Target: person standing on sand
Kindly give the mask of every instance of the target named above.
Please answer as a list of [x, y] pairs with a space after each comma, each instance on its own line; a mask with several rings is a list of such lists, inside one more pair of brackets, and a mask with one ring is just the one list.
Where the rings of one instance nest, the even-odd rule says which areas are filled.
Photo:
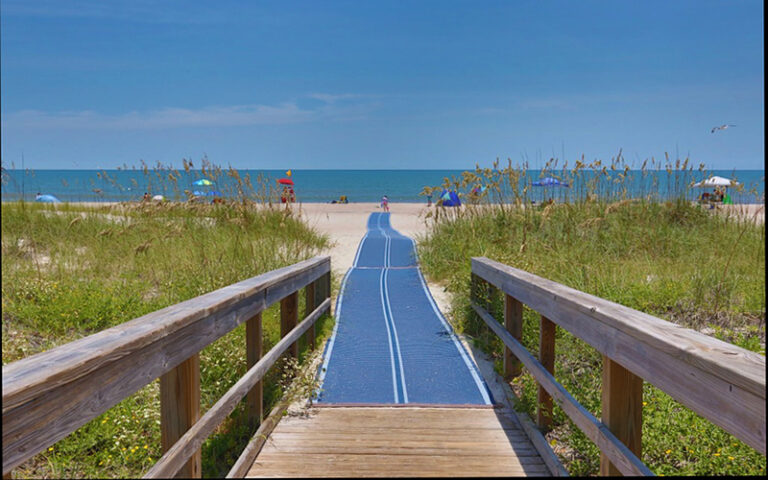
[[381, 200], [381, 206], [385, 212], [389, 212], [388, 201], [388, 197], [385, 195], [384, 195]]

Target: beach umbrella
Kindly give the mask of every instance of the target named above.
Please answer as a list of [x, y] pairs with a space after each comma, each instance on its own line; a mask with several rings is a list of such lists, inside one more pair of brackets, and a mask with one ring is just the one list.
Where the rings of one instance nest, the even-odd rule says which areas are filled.
[[165, 199], [163, 195], [161, 195], [157, 194], [159, 195], [154, 195], [152, 198], [152, 200], [161, 202], [162, 201]]
[[439, 200], [442, 201], [441, 206], [447, 206], [452, 207], [462, 205], [456, 192], [447, 190], [443, 190], [440, 195]]
[[722, 177], [716, 176], [707, 179], [693, 184], [692, 187], [704, 188], [719, 187], [727, 187], [739, 185], [739, 183], [734, 180], [729, 179]]
[[42, 194], [44, 195], [36, 195], [35, 200], [35, 201], [45, 203], [61, 203], [59, 199], [52, 195], [46, 194]]
[[202, 191], [196, 190], [192, 192], [194, 196], [205, 196], [206, 194], [207, 193]]
[[569, 187], [569, 184], [552, 177], [545, 177], [540, 180], [535, 182], [532, 182], [531, 186], [554, 186]]
[[197, 186], [209, 186], [213, 185], [213, 182], [208, 179], [204, 178], [196, 181], [192, 183], [192, 185]]
[[284, 185], [294, 185], [294, 183], [291, 179], [287, 178], [281, 178], [277, 180], [277, 183]]
[[206, 195], [211, 196], [215, 196], [219, 197], [223, 196], [220, 191], [213, 190], [208, 192], [207, 191]]

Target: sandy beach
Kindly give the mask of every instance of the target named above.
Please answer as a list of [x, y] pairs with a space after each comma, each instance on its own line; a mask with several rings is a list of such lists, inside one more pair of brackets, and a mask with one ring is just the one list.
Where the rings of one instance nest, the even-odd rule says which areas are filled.
[[763, 224], [765, 219], [765, 204], [733, 204], [731, 205], [717, 205], [714, 210], [719, 214], [726, 216], [734, 216], [744, 220], [753, 221], [759, 224]]
[[[328, 235], [334, 244], [328, 252], [332, 258], [332, 269], [342, 275], [352, 266], [358, 245], [366, 230], [367, 217], [373, 212], [382, 211], [377, 203], [322, 204], [317, 203], [294, 205], [295, 212], [311, 226], [321, 232]], [[390, 203], [391, 225], [401, 233], [415, 239], [427, 231], [425, 214], [434, 208], [422, 203]], [[713, 209], [713, 213], [754, 221], [760, 224], [764, 223], [765, 206], [761, 204], [741, 204], [739, 205], [721, 205]]]
[[[329, 236], [334, 245], [329, 252], [332, 258], [332, 267], [335, 272], [343, 274], [346, 270], [352, 266], [359, 242], [366, 233], [367, 220], [370, 213], [383, 211], [377, 203], [322, 204], [318, 203], [310, 203], [293, 206], [295, 212], [312, 227], [318, 231]], [[426, 228], [424, 215], [429, 209], [426, 204], [404, 203], [390, 204], [391, 222], [392, 226], [402, 234], [413, 238], [426, 232]]]
[[[382, 211], [379, 203], [365, 203], [334, 204], [326, 203], [300, 203], [291, 205], [293, 213], [319, 232], [327, 235], [331, 241], [331, 247], [320, 254], [331, 256], [332, 271], [339, 279], [352, 265], [361, 239], [366, 233], [367, 219], [371, 213]], [[399, 232], [416, 240], [427, 231], [425, 215], [436, 207], [429, 207], [424, 203], [390, 203], [391, 225]], [[719, 205], [710, 211], [714, 214], [734, 217], [744, 220], [764, 224], [765, 204], [738, 204], [736, 205]], [[450, 298], [448, 293], [432, 279], [427, 278], [431, 292], [444, 314], [450, 315]], [[93, 202], [80, 202], [75, 205], [93, 208], [113, 206], [111, 217], [120, 218], [120, 205], [126, 205], [115, 202], [103, 203]]]
[[[335, 276], [340, 279], [353, 264], [359, 243], [367, 231], [367, 221], [370, 213], [383, 211], [378, 203], [354, 203], [344, 204], [307, 203], [294, 205], [294, 212], [316, 230], [329, 236], [332, 245], [324, 254], [331, 255], [331, 266]], [[397, 231], [416, 240], [427, 231], [425, 214], [436, 207], [429, 207], [424, 203], [390, 203], [391, 225]], [[450, 294], [433, 279], [426, 277], [430, 292], [444, 315], [450, 317]]]
[[[359, 243], [367, 230], [367, 220], [371, 212], [382, 212], [378, 203], [323, 204], [316, 203], [294, 205], [294, 211], [314, 229], [329, 236], [333, 246], [325, 253], [331, 255], [331, 265], [335, 275], [341, 278], [353, 264]], [[425, 214], [434, 207], [427, 207], [425, 203], [390, 203], [391, 225], [402, 234], [415, 239], [426, 232]], [[431, 294], [444, 314], [448, 315], [450, 311], [450, 296], [441, 286], [427, 278]]]

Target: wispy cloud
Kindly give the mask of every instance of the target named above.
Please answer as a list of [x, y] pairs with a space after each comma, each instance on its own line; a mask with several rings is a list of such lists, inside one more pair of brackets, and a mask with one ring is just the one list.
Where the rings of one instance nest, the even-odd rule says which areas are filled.
[[348, 93], [342, 94], [316, 93], [308, 94], [307, 97], [325, 102], [331, 104], [344, 100], [359, 99], [365, 97], [365, 95], [359, 94], [352, 94]]
[[168, 1], [159, 2], [151, 0], [133, 0], [124, 2], [116, 1], [90, 0], [65, 1], [57, 0], [2, 0], [2, 15], [44, 17], [119, 19], [123, 20], [147, 23], [209, 23], [218, 19], [225, 20], [214, 3], [208, 4], [192, 4], [188, 2]]
[[50, 112], [38, 110], [24, 110], [1, 114], [4, 127], [15, 128], [58, 129], [113, 129], [134, 130], [197, 127], [225, 127], [236, 126], [292, 124], [317, 121], [338, 120], [351, 120], [363, 118], [376, 105], [369, 103], [354, 103], [342, 106], [333, 104], [340, 98], [357, 98], [352, 94], [337, 95], [311, 94], [311, 98], [325, 98], [324, 104], [314, 108], [301, 108], [294, 102], [288, 102], [276, 105], [263, 105], [259, 104], [226, 106], [212, 106], [195, 109], [170, 107], [146, 111], [136, 111], [114, 114], [106, 114], [91, 110]]
[[536, 99], [532, 99], [521, 101], [518, 106], [523, 109], [536, 109], [551, 110], [556, 109], [560, 110], [565, 109], [571, 109], [575, 108], [577, 102], [573, 99], [559, 98], [540, 98]]
[[4, 115], [3, 122], [10, 126], [63, 129], [146, 129], [192, 127], [206, 127], [296, 123], [310, 120], [315, 114], [313, 111], [301, 110], [294, 104], [284, 104], [277, 106], [253, 105], [217, 107], [208, 107], [199, 109], [169, 108], [143, 112], [134, 111], [122, 114], [111, 115], [90, 111], [47, 112], [36, 110], [26, 110]]

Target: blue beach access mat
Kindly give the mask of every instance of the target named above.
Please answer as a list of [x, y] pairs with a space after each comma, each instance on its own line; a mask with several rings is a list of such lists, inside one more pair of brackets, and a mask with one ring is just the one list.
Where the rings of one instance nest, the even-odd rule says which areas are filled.
[[414, 242], [391, 228], [389, 213], [372, 213], [368, 220], [367, 231], [358, 248], [353, 267], [349, 269], [342, 282], [336, 308], [336, 323], [331, 337], [326, 346], [318, 375], [319, 385], [317, 404], [409, 404], [492, 405], [492, 398], [475, 365], [434, 302], [418, 267]]

